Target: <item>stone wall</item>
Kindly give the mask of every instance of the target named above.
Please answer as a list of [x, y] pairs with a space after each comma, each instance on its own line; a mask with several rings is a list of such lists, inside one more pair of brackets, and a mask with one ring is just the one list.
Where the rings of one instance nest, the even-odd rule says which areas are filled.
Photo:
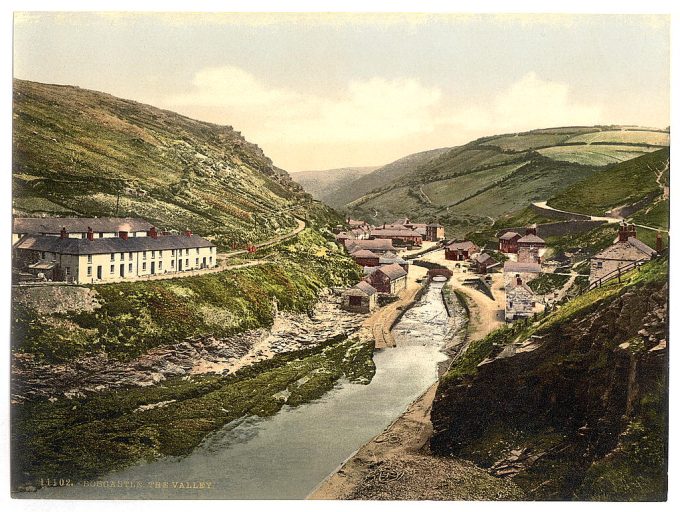
[[[537, 224], [537, 235], [543, 238], [555, 236], [563, 236], [569, 234], [583, 233], [594, 229], [599, 226], [606, 223], [603, 221], [580, 220], [570, 220], [558, 222], [541, 224]], [[505, 228], [497, 232], [498, 237], [507, 232], [512, 231], [523, 234], [526, 227], [514, 227], [512, 228]]]
[[69, 285], [24, 285], [12, 287], [12, 300], [34, 310], [39, 314], [49, 314], [71, 312], [90, 312], [100, 307], [95, 290], [86, 287]]
[[569, 212], [565, 212], [554, 210], [547, 208], [543, 208], [534, 204], [531, 204], [530, 208], [542, 215], [548, 217], [558, 219], [566, 219], [564, 220], [574, 219], [589, 220], [591, 216], [587, 215]]

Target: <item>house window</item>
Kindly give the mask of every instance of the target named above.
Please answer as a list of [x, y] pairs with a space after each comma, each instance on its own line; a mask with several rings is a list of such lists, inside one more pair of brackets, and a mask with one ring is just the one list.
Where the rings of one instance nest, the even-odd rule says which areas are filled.
[[99, 232], [98, 234], [98, 238], [103, 238], [103, 232]]
[[151, 252], [151, 258], [155, 258], [155, 252], [153, 249]]
[[146, 271], [146, 262], [143, 262], [142, 265], [142, 270], [145, 271]]
[[115, 265], [110, 265], [110, 272], [112, 275], [115, 271]]
[[123, 251], [122, 253], [121, 251], [120, 256], [121, 261], [124, 261], [125, 257], [125, 253]]
[[129, 256], [130, 261], [133, 257], [133, 253], [131, 252], [130, 252], [128, 254]]
[[146, 260], [147, 255], [147, 251], [144, 251], [143, 254], [143, 259]]
[[209, 258], [209, 264], [212, 265], [212, 259], [213, 259], [211, 255]]
[[110, 261], [113, 261], [111, 262], [115, 261], [115, 255], [113, 252], [110, 256]]
[[171, 267], [174, 268], [175, 266], [175, 261], [173, 258], [171, 261]]
[[163, 252], [164, 251], [160, 250], [158, 252], [158, 257], [161, 258], [163, 257]]
[[64, 269], [64, 275], [66, 276], [70, 275], [70, 267], [66, 266]]
[[199, 248], [197, 248], [195, 250], [197, 255], [198, 253], [199, 255]]
[[158, 269], [161, 270], [162, 270], [163, 265], [163, 261], [162, 260], [158, 262]]
[[44, 260], [46, 255], [47, 254], [43, 251], [42, 250], [40, 257], [40, 258]]
[[89, 266], [87, 268], [87, 275], [88, 277], [92, 276], [92, 268], [93, 267]]
[[603, 267], [603, 263], [602, 261], [598, 261], [597, 263], [596, 261], [596, 265], [597, 269], [602, 269]]
[[199, 264], [199, 260], [198, 256], [195, 260], [195, 265], [198, 266]]
[[133, 265], [131, 262], [128, 266], [128, 272], [132, 272], [133, 270]]
[[175, 249], [172, 249], [171, 252], [171, 256], [175, 257], [173, 256], [175, 256]]
[[188, 269], [189, 265], [189, 261], [188, 257], [185, 261], [185, 265]]
[[92, 263], [92, 255], [88, 255], [87, 258], [87, 263], [90, 264]]

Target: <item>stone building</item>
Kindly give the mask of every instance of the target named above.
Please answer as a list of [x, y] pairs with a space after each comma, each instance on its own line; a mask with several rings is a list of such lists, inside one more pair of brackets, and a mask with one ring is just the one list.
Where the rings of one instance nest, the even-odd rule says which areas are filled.
[[636, 262], [643, 263], [657, 256], [658, 252], [637, 239], [635, 226], [631, 225], [622, 224], [619, 228], [618, 240], [615, 244], [605, 249], [591, 258], [591, 269], [589, 281], [591, 284], [595, 282], [604, 282], [609, 279], [617, 277], [619, 269], [628, 267]]
[[512, 231], [508, 231], [499, 237], [499, 248], [500, 252], [507, 254], [513, 254], [517, 253], [518, 247], [517, 242], [522, 236], [517, 233]]
[[352, 253], [351, 256], [357, 264], [366, 267], [370, 267], [379, 266], [381, 257], [377, 254], [367, 249], [362, 249]]
[[378, 292], [396, 295], [406, 287], [407, 272], [396, 263], [378, 267], [365, 278], [367, 282], [375, 288]]
[[400, 257], [392, 252], [388, 252], [380, 257], [379, 262], [380, 265], [387, 265], [395, 263], [402, 267], [407, 273], [409, 270], [409, 262]]
[[418, 247], [422, 246], [423, 236], [415, 230], [406, 228], [394, 229], [383, 227], [385, 228], [377, 228], [372, 230], [370, 235], [372, 239], [390, 239], [395, 246]]
[[440, 224], [435, 222], [426, 225], [426, 231], [425, 240], [433, 242], [437, 242], [443, 240], [445, 237], [445, 230], [444, 226]]
[[479, 252], [479, 249], [473, 242], [465, 240], [466, 241], [455, 241], [448, 244], [445, 248], [445, 260], [464, 261], [470, 259], [474, 253]]
[[475, 272], [477, 273], [486, 274], [488, 270], [498, 264], [489, 254], [485, 253], [481, 253], [472, 258], [471, 262]]
[[341, 308], [348, 311], [359, 313], [369, 313], [375, 309], [377, 304], [377, 291], [375, 288], [365, 281], [360, 281], [358, 284], [346, 290], [342, 295], [342, 301]]
[[525, 284], [520, 276], [516, 275], [510, 283], [506, 287], [506, 298], [505, 317], [506, 321], [512, 321], [533, 316], [536, 305], [533, 291]]
[[541, 265], [537, 263], [526, 263], [522, 262], [506, 261], [503, 266], [504, 280], [504, 285], [507, 287], [512, 284], [513, 280], [519, 275], [524, 283], [527, 283], [540, 276], [541, 270]]
[[368, 250], [382, 256], [387, 252], [394, 252], [397, 250], [390, 239], [381, 240], [380, 238], [376, 240], [347, 240], [345, 243], [345, 247], [350, 255], [355, 252], [363, 249]]
[[546, 242], [538, 236], [536, 227], [531, 227], [526, 229], [526, 234], [517, 240], [517, 261], [525, 263], [541, 263], [541, 259], [546, 251]]
[[128, 232], [120, 231], [116, 237], [95, 237], [94, 231], [86, 232], [86, 238], [72, 237], [64, 227], [59, 236], [27, 234], [14, 245], [14, 266], [21, 272], [27, 272], [35, 275], [42, 274], [49, 279], [80, 284], [110, 282], [162, 274], [214, 268], [217, 264], [216, 247], [209, 241], [188, 231], [183, 235], [160, 235], [153, 226], [142, 236], [129, 237]]

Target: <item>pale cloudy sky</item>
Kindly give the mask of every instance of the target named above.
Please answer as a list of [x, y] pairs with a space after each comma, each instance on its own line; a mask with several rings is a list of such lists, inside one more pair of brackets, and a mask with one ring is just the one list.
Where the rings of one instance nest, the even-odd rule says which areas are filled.
[[85, 87], [148, 103], [199, 119], [231, 125], [264, 149], [277, 165], [289, 171], [384, 164], [416, 151], [462, 144], [480, 136], [554, 126], [590, 124], [634, 124], [659, 127], [669, 126], [670, 38], [669, 17], [596, 15], [417, 15], [115, 14], [16, 14], [15, 19], [14, 75], [18, 78]]

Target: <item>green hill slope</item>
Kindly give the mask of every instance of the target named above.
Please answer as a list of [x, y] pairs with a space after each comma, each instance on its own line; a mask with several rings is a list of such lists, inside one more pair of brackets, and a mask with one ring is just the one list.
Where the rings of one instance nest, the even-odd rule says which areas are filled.
[[368, 174], [345, 184], [326, 198], [326, 202], [333, 207], [343, 207], [347, 204], [361, 197], [374, 189], [382, 186], [422, 166], [434, 161], [441, 155], [450, 150], [450, 148], [441, 148], [412, 154], [397, 160], [379, 168]]
[[436, 218], [446, 226], [451, 234], [461, 234], [484, 226], [503, 215], [519, 211], [533, 201], [544, 200], [588, 178], [593, 179], [610, 164], [625, 161], [668, 146], [668, 133], [660, 130], [608, 126], [604, 127], [572, 127], [545, 129], [515, 134], [486, 137], [444, 152], [434, 159], [402, 171], [399, 176], [385, 182], [345, 206], [356, 216], [370, 216], [380, 221], [408, 215], [417, 220], [425, 221]]
[[174, 113], [102, 93], [69, 86], [51, 85], [14, 80], [13, 179], [15, 213], [20, 215], [139, 216], [149, 219], [160, 227], [179, 230], [189, 228], [226, 246], [247, 240], [257, 241], [291, 229], [297, 224], [290, 212], [295, 210], [302, 215], [310, 198], [285, 172], [275, 167], [258, 146], [248, 142], [234, 128], [194, 120]]
[[[595, 215], [601, 215], [615, 208], [634, 205], [641, 201], [653, 201], [659, 197], [663, 201], [663, 187], [668, 184], [670, 169], [670, 151], [668, 147], [616, 165], [609, 166], [599, 173], [569, 187], [549, 201], [549, 205], [555, 208]], [[657, 209], [664, 209], [660, 204]]]
[[338, 190], [342, 188], [347, 184], [352, 182], [370, 173], [379, 167], [349, 167], [326, 170], [295, 172], [291, 174], [291, 178], [300, 185], [316, 199], [323, 201], [333, 200]]

